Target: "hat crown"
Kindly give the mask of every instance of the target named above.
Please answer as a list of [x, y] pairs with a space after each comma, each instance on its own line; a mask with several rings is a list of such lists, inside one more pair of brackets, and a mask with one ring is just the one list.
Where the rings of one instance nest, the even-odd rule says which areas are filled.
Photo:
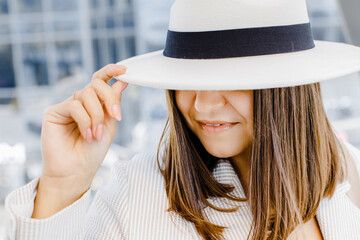
[[169, 30], [183, 32], [209, 31], [235, 29], [288, 25], [306, 23], [310, 22], [307, 9], [306, 0], [218, 0], [176, 0], [171, 8], [170, 15]]

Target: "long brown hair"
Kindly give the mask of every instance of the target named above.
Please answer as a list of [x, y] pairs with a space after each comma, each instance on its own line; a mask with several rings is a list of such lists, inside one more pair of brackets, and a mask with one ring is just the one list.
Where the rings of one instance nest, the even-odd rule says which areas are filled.
[[[194, 224], [199, 234], [205, 239], [222, 239], [224, 227], [211, 223], [202, 211], [205, 205], [222, 212], [236, 211], [237, 207], [230, 209], [220, 209], [206, 200], [210, 197], [223, 197], [237, 202], [248, 201], [253, 217], [252, 228], [247, 238], [258, 239], [286, 239], [296, 226], [314, 217], [320, 201], [324, 198], [333, 196], [337, 183], [344, 181], [345, 172], [342, 149], [327, 118], [323, 105], [319, 83], [292, 87], [254, 90], [253, 120], [254, 124], [250, 174], [249, 197], [244, 199], [231, 195], [234, 186], [217, 182], [212, 173], [219, 159], [209, 154], [205, 149], [195, 134], [191, 131], [176, 104], [174, 90], [166, 90], [169, 115], [159, 145], [157, 154], [159, 167], [165, 179], [165, 186], [169, 202], [169, 211], [173, 211]], [[161, 146], [165, 146], [165, 154], [161, 164], [158, 159]]]

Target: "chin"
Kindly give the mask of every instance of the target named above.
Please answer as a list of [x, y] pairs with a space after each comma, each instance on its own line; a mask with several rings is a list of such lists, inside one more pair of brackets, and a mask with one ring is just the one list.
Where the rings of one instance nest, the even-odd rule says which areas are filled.
[[206, 151], [210, 154], [218, 158], [229, 158], [237, 155], [241, 153], [240, 152], [235, 150], [235, 149], [222, 148], [221, 146], [214, 147], [212, 146], [205, 146]]

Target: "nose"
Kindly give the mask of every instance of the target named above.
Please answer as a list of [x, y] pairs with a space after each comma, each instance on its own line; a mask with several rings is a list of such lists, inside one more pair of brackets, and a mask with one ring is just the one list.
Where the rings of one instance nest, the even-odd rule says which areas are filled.
[[206, 91], [202, 90], [200, 91], [195, 91], [196, 94], [195, 99], [194, 108], [195, 106], [196, 111], [201, 112], [208, 113], [216, 110], [224, 106], [225, 104], [225, 100], [219, 91]]

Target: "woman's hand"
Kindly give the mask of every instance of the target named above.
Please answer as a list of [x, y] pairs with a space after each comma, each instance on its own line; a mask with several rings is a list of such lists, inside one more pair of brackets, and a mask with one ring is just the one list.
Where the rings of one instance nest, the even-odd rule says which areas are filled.
[[[125, 73], [126, 67], [114, 64], [110, 64], [101, 69], [94, 74], [90, 84], [66, 100], [47, 109], [44, 114], [41, 137], [43, 164], [43, 172], [40, 178], [33, 216], [39, 218], [50, 216], [73, 202], [89, 189], [92, 179], [102, 163], [108, 151], [116, 132], [117, 126], [117, 120], [121, 120], [121, 114], [120, 103], [123, 90], [127, 87], [127, 83], [118, 81], [110, 87], [107, 83], [114, 76], [120, 75]], [[50, 206], [44, 207], [49, 201], [54, 203]]]

